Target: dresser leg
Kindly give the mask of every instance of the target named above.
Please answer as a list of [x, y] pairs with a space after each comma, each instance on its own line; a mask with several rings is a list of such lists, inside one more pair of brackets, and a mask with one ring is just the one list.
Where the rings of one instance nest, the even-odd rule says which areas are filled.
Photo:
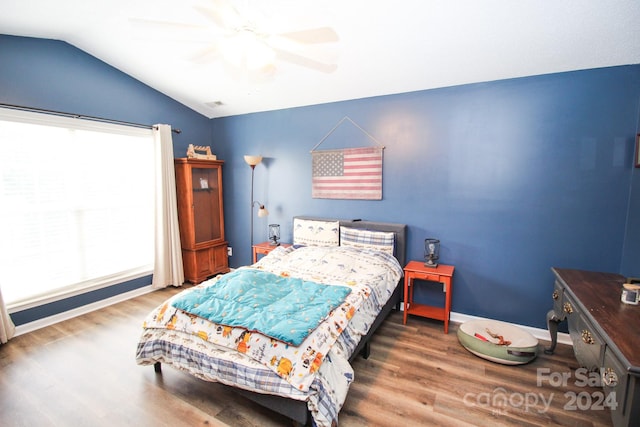
[[554, 310], [550, 310], [547, 314], [546, 319], [547, 317], [547, 324], [551, 339], [551, 345], [543, 350], [545, 354], [553, 354], [555, 350], [557, 343], [557, 337], [558, 325], [561, 321], [557, 316]]

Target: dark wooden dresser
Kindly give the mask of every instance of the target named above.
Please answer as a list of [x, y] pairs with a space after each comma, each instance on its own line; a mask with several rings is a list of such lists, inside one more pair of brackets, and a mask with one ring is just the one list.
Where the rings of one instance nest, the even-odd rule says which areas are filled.
[[594, 372], [599, 372], [606, 401], [616, 403], [610, 407], [614, 426], [640, 426], [640, 306], [624, 304], [620, 299], [624, 277], [616, 274], [557, 268], [551, 269], [556, 277], [553, 294], [553, 309], [548, 312], [547, 317], [548, 328], [551, 335], [551, 346], [544, 351], [551, 355], [556, 347], [558, 323], [567, 320], [575, 355], [580, 365]]

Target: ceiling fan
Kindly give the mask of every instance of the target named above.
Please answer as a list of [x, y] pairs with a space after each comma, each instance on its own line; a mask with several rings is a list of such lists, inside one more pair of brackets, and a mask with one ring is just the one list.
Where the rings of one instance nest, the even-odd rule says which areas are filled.
[[[194, 9], [215, 25], [215, 36], [207, 41], [207, 47], [193, 55], [191, 59], [196, 62], [205, 63], [219, 59], [224, 60], [227, 64], [247, 72], [270, 74], [274, 71], [276, 62], [283, 61], [324, 73], [333, 73], [337, 68], [335, 61], [319, 59], [318, 55], [326, 53], [318, 50], [317, 46], [339, 42], [339, 35], [331, 27], [321, 27], [288, 32], [275, 32], [269, 28], [268, 18], [247, 6], [240, 11], [227, 0], [209, 0], [209, 6], [193, 5]], [[198, 27], [192, 24], [176, 24], [176, 27], [184, 29]], [[141, 20], [136, 21], [164, 25], [173, 25], [173, 23]]]

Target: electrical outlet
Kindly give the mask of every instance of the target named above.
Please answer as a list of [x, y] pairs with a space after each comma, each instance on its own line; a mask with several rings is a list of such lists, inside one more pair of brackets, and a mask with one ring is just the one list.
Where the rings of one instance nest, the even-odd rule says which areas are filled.
[[227, 247], [227, 252], [228, 256], [232, 256], [233, 254], [233, 252], [232, 247]]

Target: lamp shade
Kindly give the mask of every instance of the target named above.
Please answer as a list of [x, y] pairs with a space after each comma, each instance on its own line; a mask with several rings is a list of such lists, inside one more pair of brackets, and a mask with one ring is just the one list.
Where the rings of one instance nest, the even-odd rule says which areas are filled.
[[244, 159], [247, 164], [253, 167], [260, 163], [262, 160], [262, 156], [246, 155], [244, 155]]
[[278, 239], [279, 240], [280, 238], [280, 225], [278, 224], [269, 224], [269, 240], [271, 241], [271, 245], [279, 245]]
[[439, 259], [440, 245], [440, 240], [433, 238], [426, 238], [424, 243], [425, 253], [425, 266], [430, 267], [437, 267], [437, 262], [435, 262]]
[[264, 205], [260, 205], [258, 212], [258, 217], [264, 217], [268, 216], [269, 212], [268, 211], [265, 207]]

